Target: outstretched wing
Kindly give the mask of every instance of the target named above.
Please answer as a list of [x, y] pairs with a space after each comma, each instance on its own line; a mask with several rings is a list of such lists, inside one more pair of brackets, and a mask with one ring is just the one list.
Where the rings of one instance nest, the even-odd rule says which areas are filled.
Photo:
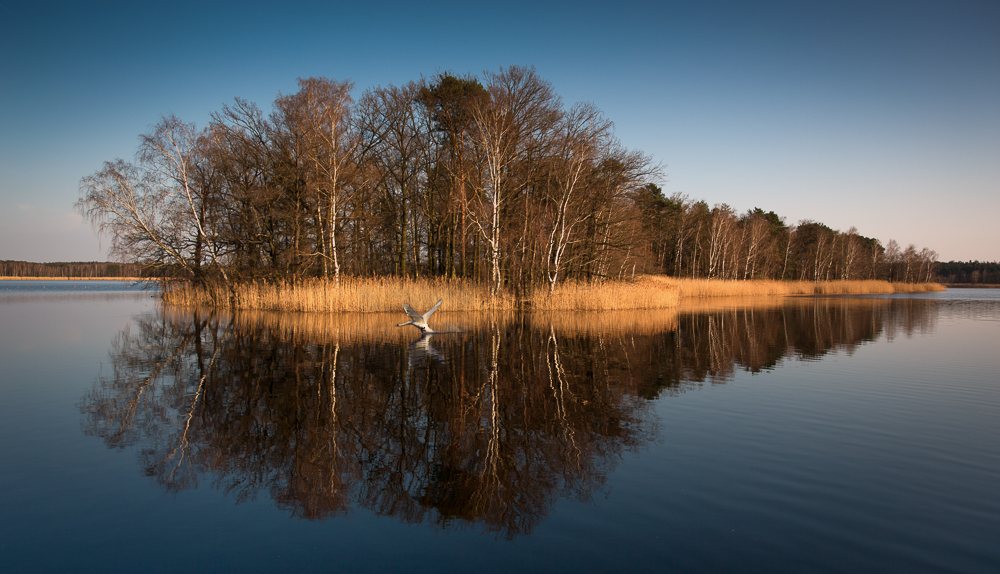
[[423, 320], [423, 316], [416, 311], [412, 308], [406, 303], [404, 303], [403, 306], [405, 313], [414, 320], [417, 321]]
[[439, 299], [439, 301], [427, 312], [422, 316], [423, 320], [427, 321], [435, 311], [439, 308], [443, 301], [443, 299]]

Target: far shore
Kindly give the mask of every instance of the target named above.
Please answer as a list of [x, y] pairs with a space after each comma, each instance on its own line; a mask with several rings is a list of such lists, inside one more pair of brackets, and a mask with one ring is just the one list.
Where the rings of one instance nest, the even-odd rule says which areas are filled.
[[984, 289], [989, 288], [991, 289], [1000, 288], [1000, 284], [983, 284], [961, 283], [945, 283], [944, 286], [950, 289], [953, 288], [961, 288]]
[[145, 281], [146, 279], [131, 277], [36, 277], [14, 276], [0, 276], [0, 280], [5, 281]]

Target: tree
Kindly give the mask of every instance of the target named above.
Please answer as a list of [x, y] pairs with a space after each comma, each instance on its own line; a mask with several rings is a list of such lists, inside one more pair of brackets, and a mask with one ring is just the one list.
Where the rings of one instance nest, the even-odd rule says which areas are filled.
[[417, 217], [414, 205], [426, 180], [425, 172], [428, 135], [416, 108], [419, 86], [412, 82], [402, 87], [374, 88], [362, 95], [358, 110], [358, 124], [364, 152], [361, 158], [365, 171], [365, 184], [375, 189], [377, 221], [390, 245], [393, 262], [392, 272], [399, 275], [410, 274], [409, 261], [414, 263], [412, 270], [416, 274], [420, 255]]
[[888, 270], [888, 281], [897, 281], [901, 279], [899, 275], [899, 261], [900, 263], [902, 253], [898, 243], [894, 239], [890, 239], [885, 249], [884, 257]]
[[[199, 164], [202, 160], [203, 136], [193, 124], [185, 124], [172, 114], [163, 117], [150, 134], [140, 136], [139, 160], [148, 169], [156, 184], [164, 189], [168, 196], [176, 199], [178, 204], [190, 212], [195, 234], [193, 265], [200, 275], [202, 245], [207, 248], [212, 263], [222, 277], [226, 286], [233, 290], [225, 266], [221, 260], [215, 230], [208, 225], [210, 212], [215, 206], [217, 197], [215, 189], [210, 186], [211, 180], [208, 176], [196, 180]], [[207, 173], [202, 169], [201, 173], [204, 177]]]
[[527, 158], [533, 145], [546, 134], [558, 119], [558, 100], [549, 83], [538, 77], [534, 69], [514, 66], [497, 72], [486, 72], [486, 87], [489, 97], [478, 101], [472, 109], [472, 116], [476, 124], [472, 139], [483, 160], [483, 175], [477, 208], [471, 212], [473, 224], [487, 244], [489, 251], [491, 293], [496, 294], [502, 286], [501, 264], [505, 224], [503, 213], [511, 196], [525, 184], [516, 175], [517, 160]]
[[728, 260], [727, 256], [733, 247], [734, 238], [734, 232], [736, 228], [736, 220], [734, 210], [726, 204], [714, 206], [711, 213], [711, 224], [709, 238], [708, 278], [717, 277], [726, 278], [726, 264]]
[[134, 163], [117, 160], [106, 162], [101, 170], [82, 179], [80, 186], [81, 197], [75, 204], [78, 211], [91, 222], [99, 233], [112, 235], [112, 256], [122, 261], [132, 260], [154, 267], [173, 265], [193, 274], [193, 267], [178, 232], [181, 225], [175, 219], [182, 217], [167, 194], [151, 181], [150, 174]]
[[232, 270], [245, 280], [265, 277], [275, 279], [284, 275], [283, 261], [287, 261], [283, 230], [286, 226], [283, 220], [282, 198], [275, 171], [277, 151], [273, 142], [276, 129], [255, 104], [236, 98], [232, 105], [224, 105], [221, 112], [213, 114], [208, 130], [209, 141], [208, 158], [214, 165], [221, 181], [224, 209], [224, 226]]
[[470, 180], [475, 177], [475, 153], [471, 145], [471, 136], [474, 126], [473, 107], [485, 105], [488, 94], [480, 82], [473, 77], [460, 78], [448, 73], [438, 75], [433, 85], [421, 87], [418, 100], [429, 112], [434, 132], [438, 137], [438, 145], [441, 149], [434, 167], [440, 176], [445, 175], [450, 193], [449, 204], [457, 208], [457, 217], [453, 217], [448, 263], [451, 276], [456, 275], [455, 255], [459, 255], [458, 272], [463, 277], [469, 274], [467, 257], [470, 196]]
[[772, 232], [771, 225], [761, 209], [758, 208], [749, 212], [742, 222], [746, 237], [746, 254], [743, 273], [743, 279], [751, 279], [756, 277], [759, 264], [766, 254], [768, 245], [772, 240]]
[[583, 207], [577, 196], [581, 193], [599, 155], [607, 146], [611, 137], [612, 123], [604, 117], [593, 104], [578, 104], [562, 117], [556, 131], [555, 157], [551, 161], [553, 186], [549, 187], [552, 217], [546, 252], [546, 273], [550, 293], [554, 292], [556, 284], [563, 266], [567, 247], [575, 240], [574, 235], [577, 226], [593, 214]]
[[340, 261], [337, 244], [338, 224], [344, 200], [354, 190], [357, 155], [361, 140], [351, 127], [352, 83], [319, 78], [299, 79], [299, 92], [289, 96], [279, 96], [275, 104], [280, 120], [277, 124], [285, 129], [289, 138], [302, 143], [303, 168], [308, 197], [314, 202], [315, 221], [318, 256], [322, 259], [323, 277], [329, 277], [331, 266], [335, 282], [340, 282]]
[[199, 283], [207, 281], [203, 266], [204, 251], [208, 252], [213, 269], [218, 271], [224, 282], [231, 289], [225, 263], [221, 258], [214, 227], [210, 225], [217, 202], [217, 196], [207, 176], [198, 177], [202, 156], [203, 136], [192, 124], [185, 124], [172, 115], [164, 117], [149, 133], [140, 137], [140, 148], [135, 162], [126, 162], [120, 159], [105, 163], [101, 170], [81, 179], [80, 190], [81, 196], [75, 207], [99, 232], [112, 234], [112, 255], [123, 261], [136, 261], [154, 268], [170, 267]]

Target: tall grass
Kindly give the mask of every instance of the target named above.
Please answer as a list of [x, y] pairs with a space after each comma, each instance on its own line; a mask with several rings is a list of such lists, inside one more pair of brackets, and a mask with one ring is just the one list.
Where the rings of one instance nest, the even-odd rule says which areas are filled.
[[750, 281], [729, 281], [713, 279], [680, 279], [664, 277], [650, 277], [650, 279], [666, 286], [677, 288], [682, 299], [729, 297], [813, 296], [820, 295], [861, 295], [944, 291], [945, 287], [937, 283], [891, 283], [887, 281], [875, 280], [811, 282], [801, 281], [756, 280]]
[[428, 309], [440, 298], [447, 302], [444, 308], [450, 311], [512, 311], [522, 306], [537, 310], [615, 310], [669, 308], [678, 304], [677, 291], [644, 278], [632, 283], [617, 282], [601, 284], [569, 283], [560, 285], [552, 295], [545, 289], [538, 290], [520, 302], [508, 293], [491, 296], [487, 287], [466, 281], [437, 279], [367, 278], [345, 278], [338, 285], [318, 279], [298, 284], [257, 282], [237, 286], [232, 300], [224, 287], [196, 288], [188, 284], [174, 284], [164, 292], [164, 300], [170, 304], [186, 306], [217, 306], [221, 303], [236, 309], [286, 312], [399, 312], [403, 301], [421, 311]]
[[339, 284], [321, 280], [313, 280], [302, 283], [250, 283], [237, 286], [232, 297], [224, 287], [196, 288], [186, 283], [168, 284], [163, 296], [165, 302], [172, 305], [225, 307], [242, 310], [324, 313], [352, 312], [357, 313], [399, 313], [404, 301], [420, 311], [428, 310], [439, 298], [447, 301], [442, 311], [511, 311], [522, 308], [538, 311], [613, 311], [675, 308], [683, 301], [720, 298], [733, 299], [753, 299], [796, 296], [835, 295], [936, 291], [945, 290], [940, 284], [910, 284], [875, 281], [790, 282], [784, 281], [731, 281], [643, 276], [633, 281], [596, 283], [576, 282], [562, 283], [552, 294], [545, 288], [537, 289], [520, 301], [506, 291], [492, 297], [487, 287], [463, 280], [383, 278], [343, 278]]
[[476, 311], [483, 310], [513, 310], [517, 307], [515, 299], [506, 293], [493, 298], [486, 287], [463, 281], [440, 279], [364, 278], [342, 278], [339, 284], [321, 280], [312, 280], [297, 284], [255, 282], [236, 286], [234, 297], [230, 301], [228, 292], [224, 287], [196, 288], [188, 284], [173, 285], [163, 294], [166, 303], [188, 306], [217, 305], [221, 302], [231, 308], [247, 310], [289, 312], [399, 312], [404, 301], [422, 312], [434, 305], [439, 298], [447, 301], [448, 310]]
[[632, 282], [607, 282], [598, 284], [581, 282], [567, 282], [560, 285], [551, 293], [545, 288], [535, 290], [525, 302], [526, 306], [533, 310], [557, 311], [590, 310], [612, 311], [617, 310], [659, 309], [676, 307], [679, 302], [679, 293], [676, 287], [661, 282], [650, 276], [643, 276]]

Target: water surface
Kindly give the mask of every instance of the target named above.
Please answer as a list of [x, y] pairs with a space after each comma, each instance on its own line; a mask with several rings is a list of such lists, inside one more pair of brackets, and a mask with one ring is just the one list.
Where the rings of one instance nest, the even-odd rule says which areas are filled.
[[913, 297], [798, 299], [764, 305], [649, 313], [475, 316], [440, 311], [435, 317], [465, 331], [421, 338], [415, 329], [395, 329], [402, 316], [230, 314], [159, 308], [149, 292], [11, 294], [0, 285], [0, 358], [3, 364], [0, 445], [7, 461], [0, 473], [0, 559], [14, 571], [327, 571], [331, 570], [568, 571], [647, 570], [989, 572], [1000, 567], [1000, 497], [995, 486], [1000, 478], [1000, 358], [1000, 291], [978, 290]]

